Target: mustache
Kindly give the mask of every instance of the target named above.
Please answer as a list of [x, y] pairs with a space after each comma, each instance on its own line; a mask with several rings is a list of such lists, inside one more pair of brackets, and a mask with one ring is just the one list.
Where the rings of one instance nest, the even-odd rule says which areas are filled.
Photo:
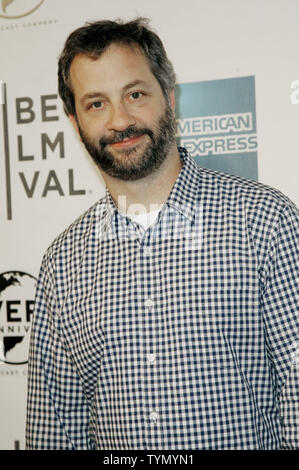
[[150, 129], [144, 128], [139, 129], [133, 126], [132, 126], [123, 131], [115, 131], [113, 136], [110, 138], [106, 138], [104, 137], [99, 140], [99, 144], [103, 147], [107, 145], [122, 142], [124, 139], [129, 138], [138, 137], [142, 135], [148, 135], [152, 140], [154, 136], [154, 135], [152, 131]]

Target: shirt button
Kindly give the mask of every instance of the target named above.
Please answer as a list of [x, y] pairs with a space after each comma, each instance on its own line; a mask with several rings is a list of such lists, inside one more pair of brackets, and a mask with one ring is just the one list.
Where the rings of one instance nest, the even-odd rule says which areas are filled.
[[152, 251], [150, 247], [144, 247], [144, 253], [148, 256], [150, 256], [152, 253]]
[[152, 411], [154, 412], [151, 412], [149, 416], [151, 421], [155, 423], [157, 422], [158, 416], [157, 412], [156, 411]]
[[151, 353], [147, 355], [147, 361], [150, 363], [154, 363], [156, 359], [156, 355], [153, 353]]
[[145, 301], [145, 306], [149, 308], [150, 308], [154, 305], [154, 301], [150, 298], [147, 298]]

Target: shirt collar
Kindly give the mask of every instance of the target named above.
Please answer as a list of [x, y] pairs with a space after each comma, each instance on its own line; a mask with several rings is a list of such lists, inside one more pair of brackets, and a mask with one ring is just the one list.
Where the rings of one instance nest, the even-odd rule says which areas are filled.
[[178, 149], [183, 166], [179, 175], [176, 181], [166, 202], [169, 206], [174, 208], [191, 222], [193, 221], [195, 208], [198, 197], [198, 182], [199, 168], [193, 159], [184, 147], [179, 147]]
[[106, 188], [106, 194], [105, 198], [106, 200], [106, 204], [107, 214], [110, 220], [111, 220], [114, 215], [118, 210], [117, 206], [116, 206], [110, 193], [107, 187]]
[[[199, 168], [185, 148], [179, 146], [178, 151], [183, 164], [182, 168], [166, 202], [168, 206], [173, 208], [179, 212], [191, 222], [193, 221], [195, 208], [198, 197], [198, 180]], [[106, 207], [109, 220], [111, 221], [115, 213], [119, 211], [107, 187], [106, 190]]]

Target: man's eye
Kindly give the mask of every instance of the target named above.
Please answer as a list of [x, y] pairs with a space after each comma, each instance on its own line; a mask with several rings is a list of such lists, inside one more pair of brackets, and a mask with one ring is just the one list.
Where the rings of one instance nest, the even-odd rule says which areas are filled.
[[141, 99], [142, 93], [138, 91], [135, 92], [134, 91], [131, 95], [131, 97], [135, 100], [139, 99], [140, 97]]
[[103, 107], [103, 103], [100, 101], [99, 101], [92, 103], [90, 106], [90, 108], [94, 108], [98, 109]]

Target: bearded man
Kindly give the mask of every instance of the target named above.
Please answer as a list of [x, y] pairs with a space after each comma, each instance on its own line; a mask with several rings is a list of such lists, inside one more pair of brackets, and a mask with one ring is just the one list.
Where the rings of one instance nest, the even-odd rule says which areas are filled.
[[274, 449], [298, 447], [298, 369], [295, 364], [298, 344], [298, 210], [280, 192], [253, 181], [198, 167], [185, 149], [177, 148], [175, 138], [175, 74], [161, 41], [142, 18], [130, 22], [98, 21], [79, 28], [69, 36], [59, 60], [59, 91], [67, 113], [86, 148], [102, 174], [107, 189], [105, 196], [77, 220], [51, 244], [44, 257], [38, 283], [30, 349], [27, 424], [27, 449]]

